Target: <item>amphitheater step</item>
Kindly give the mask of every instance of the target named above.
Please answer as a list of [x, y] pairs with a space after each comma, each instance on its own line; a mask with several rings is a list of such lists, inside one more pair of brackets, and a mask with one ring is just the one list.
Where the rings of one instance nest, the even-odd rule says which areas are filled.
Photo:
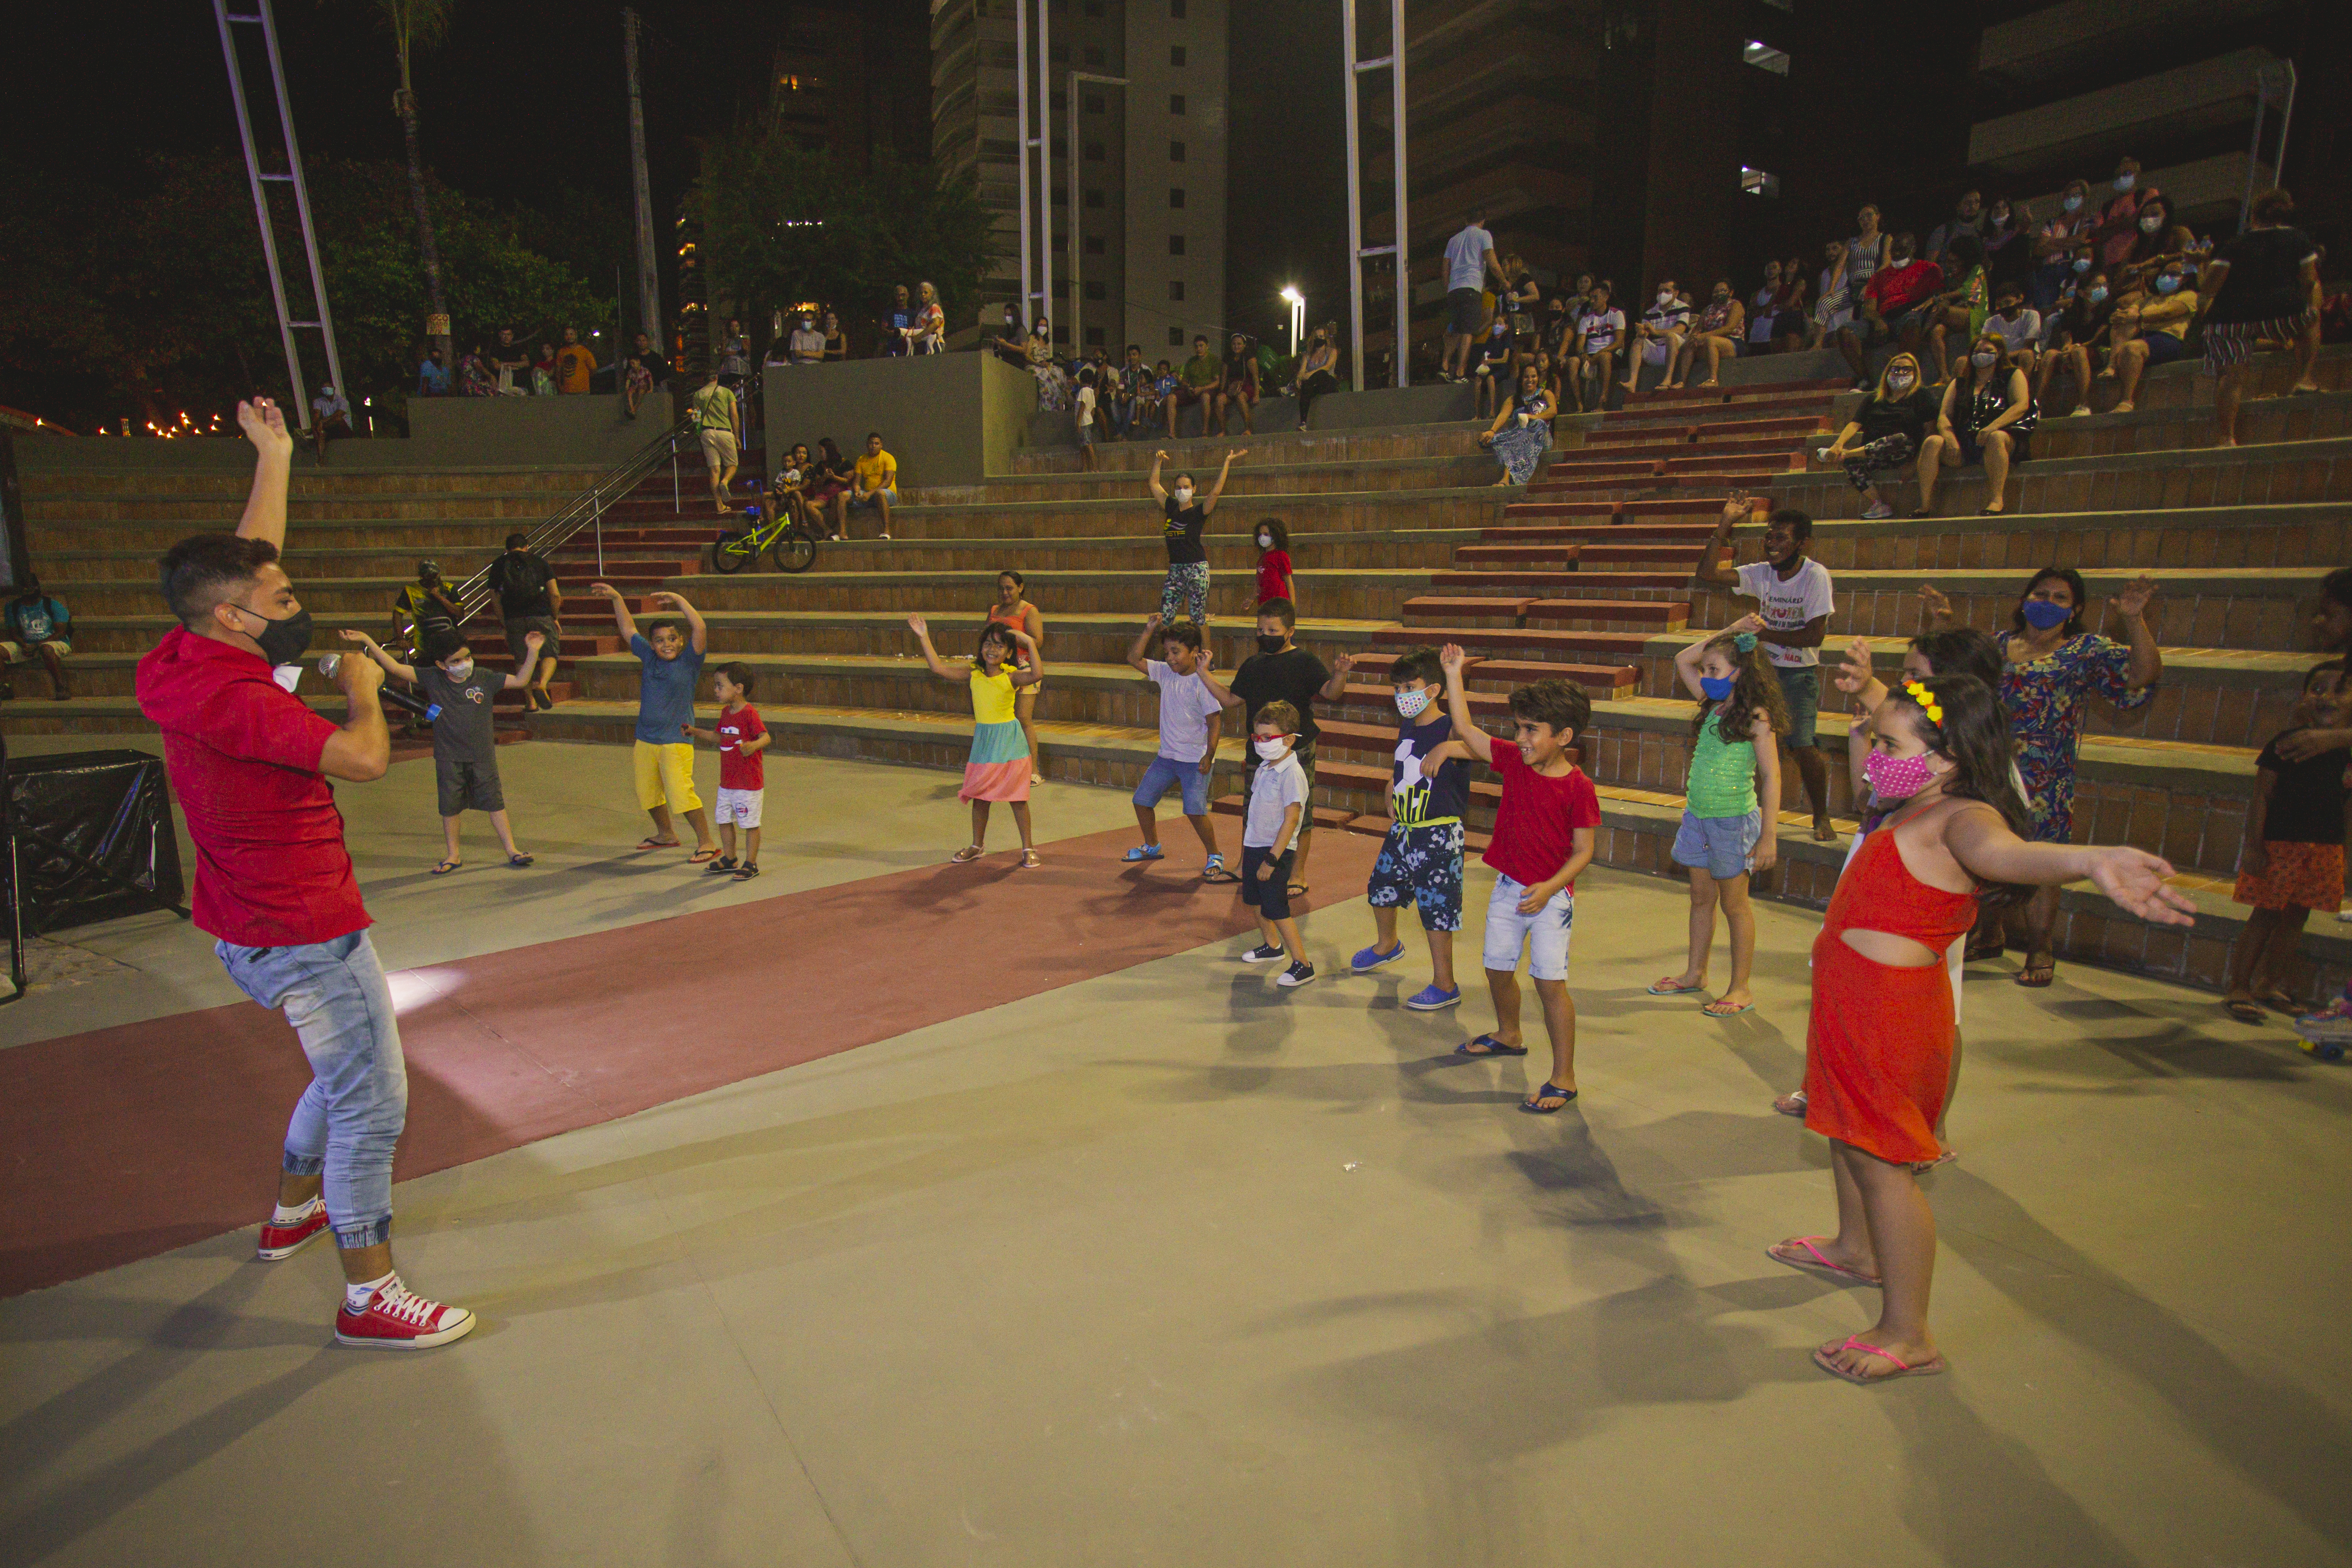
[[1687, 570], [1623, 570], [1577, 569], [1556, 571], [1517, 571], [1501, 569], [1439, 570], [1429, 575], [1431, 586], [1437, 588], [1490, 587], [1505, 590], [1549, 591], [1564, 587], [1591, 593], [1643, 590], [1679, 591], [1686, 587], [1690, 575]]

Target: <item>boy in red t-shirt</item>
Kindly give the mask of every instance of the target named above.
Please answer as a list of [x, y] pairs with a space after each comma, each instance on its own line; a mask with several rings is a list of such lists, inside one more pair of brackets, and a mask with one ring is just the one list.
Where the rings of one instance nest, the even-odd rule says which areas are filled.
[[[772, 740], [757, 711], [748, 704], [754, 682], [754, 673], [743, 663], [734, 661], [713, 673], [714, 694], [722, 709], [709, 729], [685, 724], [680, 728], [688, 738], [716, 743], [720, 754], [720, 776], [714, 817], [720, 834], [720, 856], [708, 866], [706, 874], [730, 874], [740, 882], [757, 877], [764, 785], [763, 752]], [[744, 828], [744, 849], [740, 863], [736, 854], [736, 826]]]
[[1423, 766], [1447, 755], [1486, 761], [1501, 779], [1502, 794], [1491, 842], [1481, 858], [1498, 873], [1487, 912], [1482, 958], [1498, 1018], [1495, 1030], [1456, 1047], [1456, 1057], [1524, 1056], [1517, 970], [1523, 948], [1530, 953], [1530, 974], [1542, 1004], [1554, 1061], [1548, 1078], [1518, 1108], [1530, 1113], [1552, 1114], [1575, 1099], [1575, 1012], [1566, 987], [1567, 957], [1574, 915], [1573, 880], [1593, 857], [1601, 815], [1596, 789], [1569, 757], [1569, 747], [1590, 724], [1591, 700], [1580, 687], [1557, 679], [1516, 687], [1509, 695], [1517, 744], [1498, 744], [1473, 722], [1464, 686], [1465, 651], [1451, 643], [1441, 651], [1454, 737], [1433, 750]]

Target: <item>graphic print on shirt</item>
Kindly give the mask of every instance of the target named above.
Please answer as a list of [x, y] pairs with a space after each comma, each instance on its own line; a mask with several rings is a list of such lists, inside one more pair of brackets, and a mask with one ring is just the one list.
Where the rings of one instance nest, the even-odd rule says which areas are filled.
[[1450, 737], [1451, 724], [1442, 721], [1401, 734], [1395, 748], [1391, 786], [1391, 816], [1395, 824], [1408, 828], [1459, 821], [1465, 803], [1467, 763], [1452, 760], [1426, 768], [1425, 754]]

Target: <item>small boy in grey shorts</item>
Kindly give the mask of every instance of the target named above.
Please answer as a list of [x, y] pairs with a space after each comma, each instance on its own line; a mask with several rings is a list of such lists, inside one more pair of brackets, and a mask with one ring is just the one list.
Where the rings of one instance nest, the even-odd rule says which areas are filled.
[[478, 668], [461, 632], [446, 629], [428, 635], [420, 648], [416, 666], [401, 664], [363, 632], [346, 629], [341, 636], [362, 644], [367, 655], [391, 674], [414, 684], [437, 710], [432, 719], [438, 811], [444, 821], [446, 853], [431, 873], [438, 877], [460, 869], [459, 821], [465, 810], [487, 811], [511, 868], [530, 865], [534, 857], [517, 849], [505, 805], [497, 760], [492, 704], [499, 690], [527, 688], [545, 640], [536, 630], [525, 635], [527, 654], [519, 671], [503, 674]]

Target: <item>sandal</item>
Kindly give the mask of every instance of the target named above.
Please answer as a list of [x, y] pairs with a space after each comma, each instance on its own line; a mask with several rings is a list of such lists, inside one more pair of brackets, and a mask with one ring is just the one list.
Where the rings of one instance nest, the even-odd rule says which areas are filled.
[[2292, 1018], [2301, 1016], [2310, 1009], [2288, 995], [2283, 988], [2273, 987], [2256, 993], [2256, 999], [2264, 1007]]
[[665, 848], [680, 847], [681, 841], [675, 838], [665, 840], [648, 837], [638, 843], [635, 847], [638, 852]]
[[715, 848], [698, 848], [689, 858], [689, 864], [705, 864], [718, 858], [719, 851]]
[[2054, 954], [2037, 958], [2030, 953], [2025, 963], [2014, 977], [2014, 984], [2029, 988], [2046, 988], [2053, 983], [2055, 964]]
[[1675, 977], [1665, 977], [1647, 988], [1647, 995], [1662, 997], [1679, 995], [1704, 989], [1704, 983], [1681, 984]]
[[1970, 945], [1964, 949], [1963, 959], [1964, 964], [1976, 962], [2004, 955], [2008, 945], [2005, 939], [1997, 939], [1990, 942]]
[[1873, 1375], [1850, 1372], [1832, 1362], [1828, 1352], [1819, 1349], [1814, 1350], [1812, 1360], [1822, 1370], [1847, 1382], [1864, 1385], [1873, 1385], [1908, 1375], [1931, 1375], [1942, 1374], [1947, 1368], [1940, 1354], [1916, 1365], [1905, 1363], [1886, 1351], [1867, 1343], [1857, 1335], [1848, 1337], [1838, 1348], [1842, 1350], [1857, 1350], [1888, 1362], [1896, 1369], [1893, 1372]]
[[1937, 1167], [1955, 1161], [1958, 1158], [1957, 1151], [1944, 1146], [1935, 1159], [1913, 1163], [1910, 1168], [1915, 1176], [1922, 1175]]
[[1793, 1117], [1801, 1118], [1806, 1115], [1809, 1108], [1807, 1091], [1801, 1089], [1776, 1098], [1772, 1103], [1772, 1108], [1776, 1113]]
[[736, 881], [748, 881], [760, 875], [760, 869], [756, 863], [745, 862], [735, 869], [732, 874]]
[[2221, 1005], [2231, 1017], [2239, 1022], [2250, 1025], [2260, 1025], [2267, 1021], [2267, 1015], [2262, 1005], [2255, 1001], [2240, 998], [2231, 998], [2223, 1000]]
[[1213, 854], [1209, 857], [1202, 877], [1205, 883], [1220, 884], [1230, 883], [1238, 883], [1241, 880], [1240, 876], [1226, 867], [1222, 854]]
[[737, 867], [738, 862], [733, 856], [722, 855], [706, 865], [705, 874], [718, 874], [731, 873]]
[[[1775, 1261], [1792, 1268], [1824, 1272], [1850, 1281], [1875, 1287], [1882, 1285], [1879, 1278], [1835, 1262], [1828, 1258], [1816, 1244], [1830, 1238], [1823, 1236], [1792, 1238], [1766, 1249], [1767, 1256]], [[1801, 1249], [1809, 1256], [1801, 1257], [1784, 1254], [1782, 1249]]]
[[1305, 895], [1309, 890], [1308, 884], [1302, 883], [1289, 883], [1286, 887], [1287, 896], [1294, 898]]
[[[1527, 1099], [1518, 1103], [1517, 1109], [1528, 1113], [1544, 1115], [1553, 1114], [1576, 1100], [1579, 1092], [1573, 1089], [1562, 1089], [1547, 1080], [1540, 1088]], [[1540, 1105], [1538, 1102], [1546, 1099], [1558, 1099], [1561, 1103], [1548, 1107]]]
[[950, 863], [969, 863], [979, 859], [984, 852], [981, 845], [973, 844], [957, 852], [950, 857]]
[[461, 868], [462, 861], [445, 859], [430, 871], [429, 874], [436, 876], [446, 875]]
[[1720, 998], [1704, 1004], [1701, 1010], [1707, 1017], [1721, 1019], [1735, 1017], [1753, 1009], [1756, 1005], [1752, 1000], [1737, 1006], [1727, 1006]]
[[1504, 1042], [1491, 1033], [1486, 1033], [1455, 1046], [1452, 1053], [1454, 1057], [1468, 1058], [1479, 1058], [1507, 1056], [1513, 1057], [1524, 1057], [1528, 1053], [1525, 1046], [1513, 1047]]
[[535, 857], [528, 853], [518, 852], [508, 856], [506, 864], [510, 868], [520, 868], [527, 867], [533, 863]]
[[[1022, 869], [1038, 869], [1042, 867], [1042, 861], [1034, 848], [1024, 848], [1022, 852], [1019, 864]], [[1239, 877], [1234, 877], [1231, 879], [1237, 882]]]

